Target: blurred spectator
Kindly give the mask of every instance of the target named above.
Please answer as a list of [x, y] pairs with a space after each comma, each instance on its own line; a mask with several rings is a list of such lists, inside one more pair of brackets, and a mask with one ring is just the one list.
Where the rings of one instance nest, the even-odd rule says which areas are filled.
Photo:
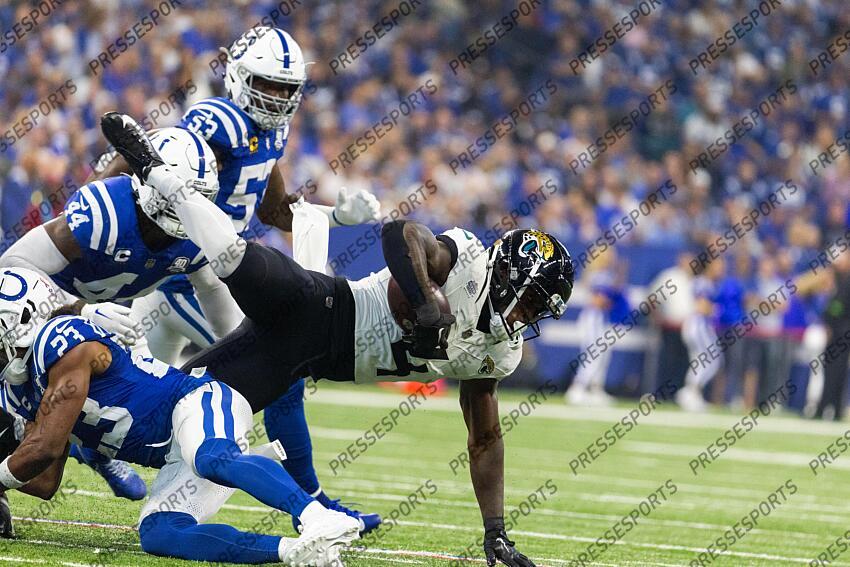
[[846, 337], [850, 332], [850, 253], [843, 253], [832, 265], [833, 282], [832, 286], [833, 292], [822, 317], [828, 329], [828, 343], [825, 353], [823, 392], [814, 417], [820, 419], [833, 419], [837, 421], [842, 420], [845, 410], [847, 394], [848, 362], [850, 351], [846, 344]]
[[682, 331], [683, 322], [694, 312], [693, 274], [690, 265], [694, 255], [683, 251], [678, 257], [676, 265], [660, 272], [648, 287], [653, 290], [662, 288], [669, 279], [676, 287], [677, 292], [672, 294], [653, 311], [652, 316], [661, 333], [661, 342], [658, 355], [658, 370], [654, 388], [667, 383], [673, 384], [678, 390], [683, 385], [689, 365], [689, 351], [683, 340]]

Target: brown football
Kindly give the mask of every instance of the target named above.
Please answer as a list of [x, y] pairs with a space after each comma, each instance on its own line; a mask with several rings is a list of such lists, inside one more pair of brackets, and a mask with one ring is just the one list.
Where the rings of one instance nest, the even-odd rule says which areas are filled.
[[[394, 278], [391, 277], [388, 283], [387, 296], [389, 306], [393, 317], [397, 323], [405, 333], [412, 331], [416, 318], [415, 310], [405, 296]], [[431, 280], [431, 288], [437, 299], [441, 312], [451, 315], [451, 308], [447, 299], [440, 286]]]

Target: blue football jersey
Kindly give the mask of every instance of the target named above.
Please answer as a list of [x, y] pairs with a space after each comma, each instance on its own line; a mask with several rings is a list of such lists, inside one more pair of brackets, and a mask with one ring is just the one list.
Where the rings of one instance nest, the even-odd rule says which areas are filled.
[[163, 467], [172, 436], [172, 411], [178, 401], [202, 385], [213, 380], [211, 376], [192, 377], [156, 359], [132, 359], [128, 350], [114, 341], [108, 332], [84, 318], [75, 316], [60, 316], [49, 321], [36, 336], [28, 366], [30, 380], [21, 385], [4, 384], [0, 397], [3, 407], [30, 421], [34, 420], [48, 383], [48, 373], [64, 354], [80, 344], [89, 341], [100, 342], [109, 348], [112, 359], [109, 368], [101, 374], [92, 376], [86, 401], [72, 431], [71, 441], [110, 457], [156, 468]]
[[129, 299], [147, 294], [163, 281], [176, 274], [189, 274], [199, 269], [208, 262], [196, 244], [187, 239], [177, 240], [165, 249], [153, 252], [144, 244], [139, 226], [131, 177], [121, 176], [91, 183], [82, 187], [70, 197], [65, 207], [65, 218], [82, 251], [82, 256], [51, 277], [66, 292], [93, 302]]
[[216, 202], [232, 219], [238, 233], [244, 232], [252, 218], [258, 203], [262, 201], [272, 169], [277, 161], [283, 156], [288, 134], [288, 127], [274, 130], [261, 130], [248, 114], [227, 98], [213, 97], [197, 102], [190, 107], [178, 125], [202, 136], [220, 158], [219, 191]]

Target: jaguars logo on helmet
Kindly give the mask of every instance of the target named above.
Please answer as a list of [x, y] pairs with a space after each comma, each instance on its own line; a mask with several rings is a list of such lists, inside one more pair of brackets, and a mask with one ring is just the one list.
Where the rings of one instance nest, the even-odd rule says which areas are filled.
[[521, 243], [518, 249], [518, 253], [524, 256], [535, 256], [545, 260], [551, 259], [554, 254], [555, 247], [550, 236], [543, 232], [536, 230], [527, 230], [522, 235]]
[[[570, 254], [559, 241], [547, 233], [538, 230], [516, 229], [506, 233], [501, 240], [494, 244], [492, 260], [492, 281], [488, 298], [491, 314], [491, 333], [502, 340], [515, 340], [528, 326], [536, 333], [528, 338], [539, 336], [539, 321], [549, 317], [557, 319], [564, 315], [567, 302], [572, 292], [574, 279], [574, 270]], [[521, 323], [517, 321], [510, 327], [507, 322], [509, 315], [521, 302], [530, 319]]]

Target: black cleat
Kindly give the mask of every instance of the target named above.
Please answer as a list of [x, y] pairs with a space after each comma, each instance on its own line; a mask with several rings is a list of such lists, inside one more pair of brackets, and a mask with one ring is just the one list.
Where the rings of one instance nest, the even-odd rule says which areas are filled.
[[164, 163], [152, 145], [146, 133], [136, 121], [128, 115], [115, 112], [108, 112], [101, 117], [101, 129], [106, 139], [127, 162], [135, 175], [145, 182], [152, 168]]
[[5, 493], [0, 493], [0, 538], [10, 539], [15, 537], [14, 527], [13, 526], [11, 513], [7, 496]]

